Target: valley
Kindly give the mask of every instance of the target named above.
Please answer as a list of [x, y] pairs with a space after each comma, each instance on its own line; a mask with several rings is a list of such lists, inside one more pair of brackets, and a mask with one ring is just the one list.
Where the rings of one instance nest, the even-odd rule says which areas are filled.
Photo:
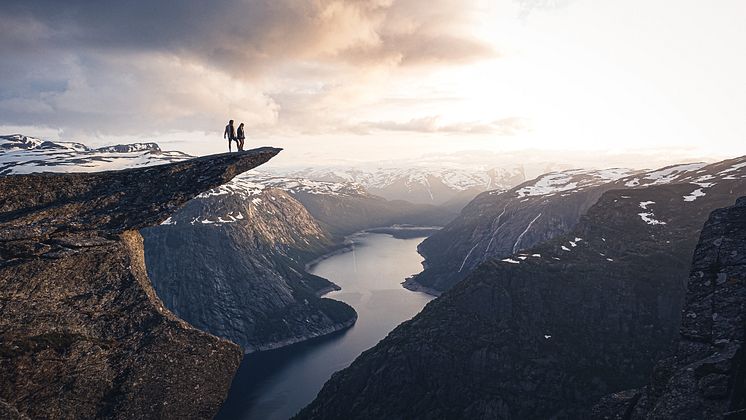
[[432, 297], [422, 293], [408, 291], [400, 286], [403, 279], [421, 270], [421, 258], [415, 249], [422, 237], [399, 239], [380, 233], [359, 233], [349, 238], [350, 251], [323, 259], [309, 271], [313, 274], [331, 280], [341, 288], [324, 296], [349, 304], [358, 313], [358, 320], [351, 328], [337, 334], [278, 350], [247, 355], [238, 371], [228, 398], [218, 419], [287, 419], [311, 402], [331, 374], [347, 366], [361, 353], [375, 344], [400, 323], [413, 317]]
[[[17, 135], [0, 137], [0, 172], [9, 183], [53, 177], [118, 180], [89, 194], [95, 206], [113, 206], [109, 216], [86, 210], [68, 228], [56, 225], [72, 214], [44, 218], [71, 203], [54, 204], [38, 216], [5, 215], [13, 233], [4, 246], [5, 300], [14, 302], [12, 270], [17, 261], [68, 258], [82, 249], [117, 249], [116, 234], [140, 267], [135, 276], [156, 309], [206, 343], [219, 343], [221, 376], [205, 383], [195, 372], [194, 382], [211, 387], [210, 396], [179, 407], [185, 412], [216, 413], [222, 418], [389, 418], [485, 417], [490, 418], [618, 418], [618, 411], [636, 410], [643, 419], [658, 405], [670, 412], [687, 412], [693, 404], [717, 413], [741, 407], [744, 401], [729, 395], [742, 387], [741, 337], [731, 324], [741, 322], [738, 274], [726, 290], [736, 298], [716, 301], [727, 323], [716, 339], [698, 336], [705, 326], [687, 320], [681, 338], [682, 310], [693, 320], [702, 312], [709, 295], [696, 287], [700, 275], [689, 273], [693, 254], [702, 274], [712, 269], [712, 256], [697, 262], [699, 234], [713, 211], [730, 206], [746, 192], [746, 157], [715, 162], [678, 164], [653, 170], [604, 169], [549, 172], [527, 182], [519, 170], [476, 171], [471, 174], [439, 168], [281, 171], [273, 167], [218, 177], [199, 191], [176, 179], [161, 179], [164, 188], [176, 188], [174, 204], [155, 205], [153, 217], [141, 222], [119, 209], [148, 203], [133, 196], [120, 203], [115, 198], [134, 191], [123, 179], [137, 179], [132, 171], [157, 174], [203, 162], [229, 162], [242, 154], [197, 158], [178, 152], [163, 152], [155, 142], [92, 148], [76, 143], [58, 143]], [[10, 330], [8, 354], [21, 357], [9, 365], [20, 382], [29, 356], [17, 352], [42, 348], [77, 356], [77, 337], [99, 337], [83, 331], [89, 322], [73, 317], [61, 343], [49, 344], [47, 331], [23, 341], [27, 332]], [[685, 401], [661, 387], [685, 387], [694, 381], [672, 353], [720, 374], [695, 381], [714, 381], [703, 396], [688, 393]], [[121, 365], [122, 355], [140, 352], [129, 344], [100, 352], [97, 363]], [[125, 400], [97, 402], [94, 394], [87, 410], [107, 412]], [[729, 244], [734, 260], [724, 261], [738, 273], [739, 245]], [[714, 369], [707, 356], [723, 347], [727, 352]], [[23, 197], [7, 198], [5, 207], [24, 206]], [[75, 298], [99, 308], [88, 291]], [[41, 218], [24, 229], [18, 224], [22, 217]], [[712, 402], [711, 396], [730, 401], [728, 407]], [[741, 226], [720, 215], [723, 226]], [[733, 232], [716, 224], [724, 238]], [[165, 352], [148, 363], [162, 364]], [[722, 214], [741, 215], [739, 206]], [[60, 380], [44, 369], [52, 384]], [[50, 234], [38, 229], [51, 222]], [[657, 379], [646, 386], [652, 371]], [[49, 327], [39, 320], [39, 332]], [[3, 405], [13, 395], [0, 396]], [[58, 192], [43, 195], [52, 201]], [[245, 354], [239, 368], [237, 354]]]

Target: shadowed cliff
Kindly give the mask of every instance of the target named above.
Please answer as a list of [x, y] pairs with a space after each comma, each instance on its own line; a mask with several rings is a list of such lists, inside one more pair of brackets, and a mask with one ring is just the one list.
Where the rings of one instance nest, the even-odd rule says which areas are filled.
[[657, 364], [648, 384], [640, 389], [624, 391], [604, 398], [595, 408], [593, 417], [598, 419], [635, 420], [692, 419], [742, 419], [746, 417], [746, 351], [743, 346], [746, 339], [746, 197], [738, 199], [737, 205], [714, 211], [703, 229], [694, 257], [687, 288], [686, 302], [682, 310], [682, 320], [679, 338], [673, 356], [662, 360]]
[[92, 174], [39, 174], [0, 178], [0, 373], [0, 417], [28, 416], [34, 418], [211, 418], [218, 410], [242, 357], [239, 346], [195, 329], [170, 313], [156, 296], [146, 275], [141, 237], [137, 230], [163, 222], [171, 213], [197, 194], [225, 183], [238, 174], [265, 163], [281, 149], [263, 148], [240, 153], [215, 155], [162, 166]]

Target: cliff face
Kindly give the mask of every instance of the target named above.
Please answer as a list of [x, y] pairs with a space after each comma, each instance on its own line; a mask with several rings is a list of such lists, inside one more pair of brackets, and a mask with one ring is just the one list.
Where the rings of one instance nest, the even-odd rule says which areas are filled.
[[492, 258], [502, 258], [570, 231], [577, 223], [580, 218], [598, 199], [606, 191], [614, 188], [613, 180], [626, 175], [627, 171], [618, 170], [614, 171], [570, 171], [548, 174], [521, 184], [507, 191], [493, 191], [482, 193], [469, 203], [454, 220], [441, 230], [423, 241], [418, 250], [425, 258], [425, 270], [408, 281], [405, 286], [414, 290], [421, 289], [433, 294], [439, 294], [448, 289], [464, 278], [481, 263]]
[[241, 358], [240, 347], [191, 327], [165, 309], [151, 287], [145, 270], [142, 239], [137, 230], [163, 222], [169, 214], [199, 193], [229, 181], [233, 176], [262, 164], [278, 153], [279, 149], [265, 148], [241, 153], [218, 155], [149, 168], [91, 174], [42, 174], [0, 177], [0, 400], [0, 413], [38, 418], [209, 418], [217, 412]]
[[739, 419], [746, 417], [746, 350], [743, 345], [746, 340], [746, 198], [741, 198], [735, 206], [714, 211], [703, 229], [695, 254], [689, 278], [679, 337], [674, 355], [660, 362], [653, 373], [650, 384], [641, 389], [623, 392], [606, 397], [595, 408], [594, 417], [604, 419]]
[[422, 418], [584, 418], [590, 405], [608, 393], [638, 386], [646, 381], [655, 360], [667, 355], [675, 339], [684, 295], [683, 285], [702, 225], [713, 209], [727, 205], [746, 192], [746, 183], [740, 175], [733, 183], [712, 184], [706, 194], [690, 200], [694, 184], [658, 185], [645, 188], [606, 191], [570, 233], [504, 259], [486, 262], [410, 321], [404, 323], [373, 348], [362, 354], [350, 367], [335, 374], [324, 387], [315, 401], [301, 412], [298, 418], [380, 418], [399, 419]]
[[425, 258], [425, 270], [407, 283], [407, 287], [414, 289], [422, 288], [431, 293], [438, 294], [448, 289], [464, 278], [481, 263], [493, 258], [503, 258], [569, 232], [576, 226], [580, 219], [605, 191], [616, 189], [639, 189], [643, 187], [689, 183], [691, 189], [685, 194], [691, 202], [728, 190], [746, 176], [746, 156], [711, 164], [691, 164], [677, 165], [646, 172], [633, 173], [618, 169], [591, 171], [574, 170], [546, 174], [505, 192], [486, 192], [474, 199], [453, 222], [424, 241], [418, 249]]
[[284, 191], [251, 184], [239, 189], [240, 185], [234, 183], [231, 192], [226, 189], [210, 191], [191, 201], [162, 225], [144, 230], [147, 266], [156, 291], [169, 309], [193, 325], [239, 344], [248, 352], [273, 348], [329, 333], [352, 325], [356, 318], [356, 312], [345, 303], [318, 297], [321, 293], [337, 288], [333, 283], [305, 272], [305, 263], [332, 247], [330, 236], [297, 200]]

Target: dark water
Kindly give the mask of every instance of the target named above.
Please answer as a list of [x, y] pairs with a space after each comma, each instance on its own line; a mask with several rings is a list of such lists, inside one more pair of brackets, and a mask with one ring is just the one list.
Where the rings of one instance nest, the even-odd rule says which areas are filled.
[[400, 285], [405, 278], [422, 270], [422, 258], [416, 251], [416, 247], [424, 238], [398, 239], [386, 234], [364, 233], [351, 238], [355, 243], [354, 251], [334, 256], [318, 264], [311, 272], [328, 279], [343, 289], [325, 296], [350, 304], [357, 311], [359, 319], [351, 329], [328, 336], [277, 350], [252, 354], [245, 357], [233, 383], [228, 399], [219, 415], [218, 419], [286, 420], [312, 401], [331, 374], [349, 365], [360, 353], [376, 344], [399, 324], [417, 314], [432, 297], [423, 293], [408, 291]]

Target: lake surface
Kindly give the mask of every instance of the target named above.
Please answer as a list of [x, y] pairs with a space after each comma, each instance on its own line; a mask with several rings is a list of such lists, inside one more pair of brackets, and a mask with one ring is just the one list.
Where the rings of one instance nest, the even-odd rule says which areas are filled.
[[415, 249], [424, 238], [397, 239], [388, 234], [362, 233], [349, 238], [355, 243], [353, 251], [333, 256], [319, 263], [309, 272], [331, 280], [343, 289], [324, 295], [351, 305], [358, 312], [358, 320], [352, 328], [324, 337], [276, 350], [251, 354], [245, 357], [236, 375], [228, 398], [217, 419], [272, 420], [287, 420], [314, 399], [331, 374], [348, 366], [360, 353], [376, 344], [400, 323], [413, 317], [434, 297], [405, 289], [400, 285], [405, 278], [422, 271], [422, 258]]

